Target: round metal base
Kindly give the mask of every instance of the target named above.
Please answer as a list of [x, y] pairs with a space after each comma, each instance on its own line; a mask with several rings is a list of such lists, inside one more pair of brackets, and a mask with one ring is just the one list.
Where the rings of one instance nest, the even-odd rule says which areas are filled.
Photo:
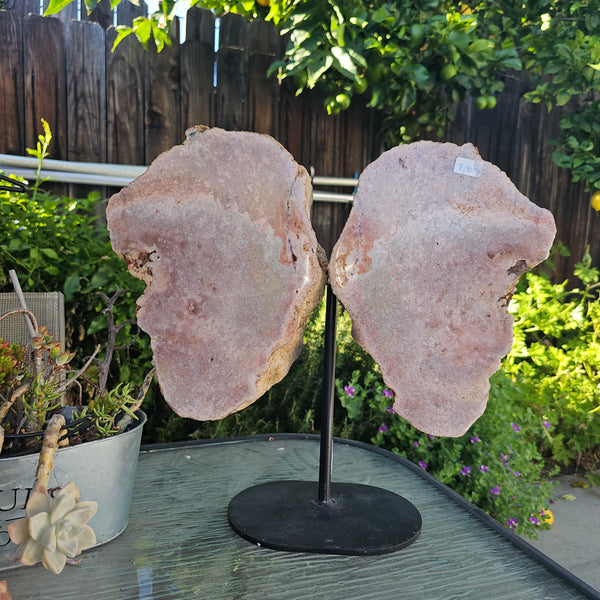
[[233, 498], [229, 505], [228, 514], [229, 523], [237, 534], [253, 543], [277, 550], [348, 555], [377, 555], [390, 553], [406, 547], [415, 542], [421, 531], [422, 521], [420, 513], [409, 501], [387, 490], [362, 484], [336, 483], [331, 484], [331, 500], [327, 503], [319, 503], [317, 499], [317, 483], [308, 481], [275, 481], [254, 486], [243, 491]]

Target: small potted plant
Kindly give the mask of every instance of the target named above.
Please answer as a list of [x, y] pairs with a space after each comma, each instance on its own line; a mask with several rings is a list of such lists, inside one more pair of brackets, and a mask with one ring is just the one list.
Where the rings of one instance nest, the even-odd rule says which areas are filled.
[[[58, 573], [84, 549], [106, 542], [120, 534], [126, 528], [145, 415], [140, 408], [153, 376], [154, 369], [147, 375], [138, 394], [134, 398], [130, 384], [120, 384], [114, 389], [107, 389], [108, 372], [115, 349], [116, 335], [127, 323], [114, 324], [113, 306], [124, 291], [117, 289], [112, 297], [102, 294], [108, 326], [108, 341], [103, 360], [96, 361], [100, 348], [77, 371], [71, 367], [75, 354], [63, 350], [60, 344], [26, 307], [0, 314], [0, 320], [26, 317], [31, 324], [32, 342], [25, 347], [0, 340], [0, 506], [0, 569], [40, 562], [49, 570]], [[84, 390], [92, 390], [88, 400], [84, 400]]]

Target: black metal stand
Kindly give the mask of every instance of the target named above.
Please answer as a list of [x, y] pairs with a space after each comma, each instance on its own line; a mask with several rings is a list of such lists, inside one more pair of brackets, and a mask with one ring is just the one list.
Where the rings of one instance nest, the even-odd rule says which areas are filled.
[[342, 483], [331, 483], [333, 410], [337, 314], [337, 300], [328, 285], [326, 303], [326, 321], [324, 347], [324, 375], [321, 428], [319, 481], [275, 481], [257, 485], [242, 491], [231, 500], [228, 510], [229, 523], [236, 533], [253, 543], [277, 550], [350, 555], [374, 555], [390, 553], [409, 546], [419, 537], [422, 523], [421, 515], [409, 501], [387, 490], [362, 484]]

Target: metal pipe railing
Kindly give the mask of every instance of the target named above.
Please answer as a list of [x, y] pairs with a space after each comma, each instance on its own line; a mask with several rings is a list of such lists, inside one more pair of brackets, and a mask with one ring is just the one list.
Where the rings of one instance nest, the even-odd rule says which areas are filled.
[[[44, 159], [43, 168], [40, 172], [40, 177], [45, 180], [66, 183], [118, 187], [124, 187], [140, 175], [144, 173], [147, 167], [142, 165], [122, 165], [68, 161], [52, 159]], [[0, 170], [8, 172], [13, 175], [29, 180], [35, 180], [37, 172], [38, 158], [0, 154]], [[313, 186], [335, 186], [356, 188], [357, 178], [344, 178], [321, 176], [312, 176]], [[315, 201], [344, 203], [352, 203], [354, 194], [345, 194], [318, 190], [314, 190], [313, 197]]]

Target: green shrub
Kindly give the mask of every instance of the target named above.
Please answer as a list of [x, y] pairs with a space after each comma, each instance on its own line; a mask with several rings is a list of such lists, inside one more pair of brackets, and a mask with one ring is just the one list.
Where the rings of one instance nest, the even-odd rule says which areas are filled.
[[[98, 193], [91, 193], [87, 198], [79, 200], [56, 196], [36, 188], [32, 196], [0, 190], [0, 292], [14, 292], [6, 273], [13, 268], [17, 274], [25, 292], [62, 291], [65, 297], [66, 343], [68, 348], [76, 352], [80, 358], [90, 355], [98, 344], [104, 347], [106, 339], [106, 319], [102, 313], [105, 307], [97, 291], [112, 295], [116, 286], [131, 291], [115, 305], [115, 321], [120, 322], [135, 318], [135, 299], [143, 292], [144, 284], [130, 275], [125, 264], [112, 250], [105, 225], [98, 218], [102, 206]], [[120, 351], [114, 362], [115, 369], [111, 376], [112, 382], [127, 381], [139, 386], [148, 370], [151, 357], [148, 338], [142, 334], [133, 347]], [[120, 333], [119, 345], [125, 345], [136, 333], [136, 327], [126, 326]]]
[[539, 436], [543, 426], [535, 422], [533, 414], [525, 407], [508, 405], [491, 398], [487, 411], [461, 438], [444, 438], [431, 436], [417, 430], [393, 411], [393, 393], [384, 386], [379, 367], [363, 373], [357, 370], [346, 384], [337, 379], [336, 384], [341, 401], [348, 414], [345, 432], [349, 437], [365, 438], [368, 434], [372, 443], [406, 457], [514, 531], [536, 537], [539, 528], [548, 528], [542, 512], [550, 508], [553, 485], [548, 481], [543, 460], [534, 441], [530, 440], [533, 430]]
[[600, 306], [598, 294], [600, 275], [598, 269], [592, 266], [590, 257], [587, 253], [581, 262], [576, 265], [574, 273], [583, 286], [569, 289], [567, 281], [554, 285], [545, 275], [529, 273], [525, 276], [526, 287], [514, 295], [510, 307], [515, 319], [513, 349], [504, 362], [501, 374], [491, 393], [502, 402], [519, 403], [528, 408], [545, 427], [537, 442], [546, 460], [565, 466], [579, 466], [590, 471], [597, 467], [600, 457]]

